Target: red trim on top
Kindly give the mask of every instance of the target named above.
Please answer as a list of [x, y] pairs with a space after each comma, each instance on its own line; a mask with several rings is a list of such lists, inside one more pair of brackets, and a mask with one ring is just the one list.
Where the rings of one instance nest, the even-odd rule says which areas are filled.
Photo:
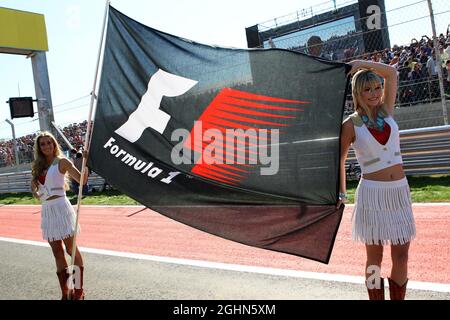
[[42, 175], [38, 177], [39, 182], [43, 185], [44, 183], [45, 185], [45, 181], [46, 175]]

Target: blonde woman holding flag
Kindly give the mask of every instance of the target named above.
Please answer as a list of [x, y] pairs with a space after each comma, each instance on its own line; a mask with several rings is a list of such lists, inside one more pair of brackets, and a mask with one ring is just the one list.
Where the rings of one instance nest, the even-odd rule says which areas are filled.
[[[32, 176], [31, 187], [33, 195], [40, 199], [42, 205], [41, 220], [41, 226], [43, 238], [49, 242], [51, 248], [56, 262], [57, 274], [62, 293], [62, 300], [72, 299], [75, 300], [84, 300], [83, 281], [83, 260], [78, 248], [72, 248], [73, 240], [76, 228], [76, 216], [73, 208], [66, 196], [67, 184], [65, 180], [66, 173], [79, 183], [82, 175], [80, 173], [70, 160], [63, 157], [59, 144], [53, 135], [48, 132], [42, 132], [36, 137], [34, 147], [34, 160], [32, 164]], [[72, 256], [72, 249], [75, 249], [75, 259], [74, 266], [75, 274], [76, 281], [74, 290], [69, 289], [68, 282], [69, 277], [68, 266], [65, 256], [65, 251]], [[86, 175], [82, 181], [87, 182]], [[86, 157], [87, 153], [82, 154]]]

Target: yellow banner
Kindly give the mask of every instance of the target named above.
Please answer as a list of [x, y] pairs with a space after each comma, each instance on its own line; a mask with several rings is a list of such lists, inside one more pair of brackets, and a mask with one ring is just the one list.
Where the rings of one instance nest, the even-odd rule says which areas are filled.
[[5, 8], [0, 8], [0, 52], [11, 53], [26, 54], [32, 51], [48, 51], [48, 45], [44, 15]]

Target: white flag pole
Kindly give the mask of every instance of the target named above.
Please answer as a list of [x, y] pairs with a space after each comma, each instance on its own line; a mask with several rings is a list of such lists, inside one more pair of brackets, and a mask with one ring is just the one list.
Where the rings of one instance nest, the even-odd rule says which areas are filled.
[[[107, 18], [110, 2], [110, 0], [106, 0], [105, 5], [105, 9], [100, 41], [97, 60], [94, 80], [92, 92], [91, 91], [90, 108], [88, 118], [87, 129], [84, 144], [84, 150], [89, 151], [90, 145], [90, 137], [92, 121], [92, 114], [94, 103], [96, 99], [96, 90], [99, 68], [104, 37]], [[75, 260], [76, 250], [76, 241], [78, 230], [79, 214], [82, 194], [84, 182], [84, 178], [86, 170], [86, 159], [87, 158], [83, 157], [79, 187], [77, 203], [76, 215], [75, 230], [73, 237], [72, 245], [71, 262], [69, 269], [70, 276], [69, 279], [69, 283], [73, 285], [73, 273]]]

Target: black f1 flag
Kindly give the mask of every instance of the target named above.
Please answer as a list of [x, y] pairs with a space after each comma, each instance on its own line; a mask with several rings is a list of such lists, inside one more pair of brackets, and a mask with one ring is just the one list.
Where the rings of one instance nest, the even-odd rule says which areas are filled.
[[92, 169], [107, 180], [109, 184], [157, 212], [193, 227], [218, 236], [252, 246], [283, 252], [328, 263], [343, 210], [336, 210], [339, 164], [339, 136], [347, 81], [345, 64], [330, 62], [283, 49], [233, 49], [204, 45], [155, 30], [139, 23], [110, 7], [100, 86], [89, 160]]

